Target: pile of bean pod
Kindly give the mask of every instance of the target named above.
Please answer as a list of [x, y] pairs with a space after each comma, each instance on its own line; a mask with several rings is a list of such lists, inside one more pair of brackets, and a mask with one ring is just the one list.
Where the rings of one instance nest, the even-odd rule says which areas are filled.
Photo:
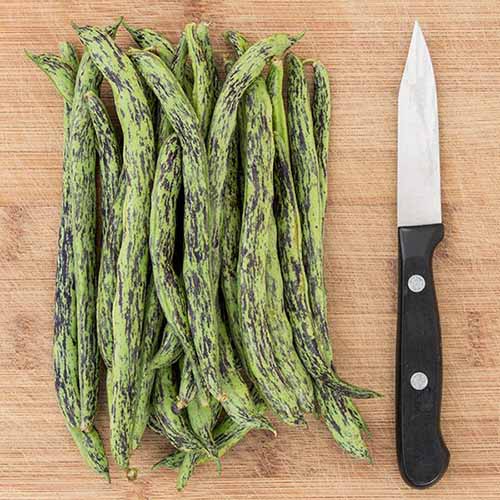
[[[178, 469], [178, 488], [182, 490], [197, 465], [213, 460], [219, 468], [221, 457], [251, 430], [276, 431], [265, 415], [268, 410], [290, 426], [306, 426], [306, 413], [324, 421], [338, 445], [354, 457], [370, 459], [364, 439], [368, 429], [352, 398], [371, 398], [378, 394], [344, 382], [333, 369], [323, 268], [323, 229], [326, 204], [330, 114], [330, 87], [327, 69], [318, 61], [303, 61], [288, 50], [302, 37], [276, 33], [251, 45], [241, 33], [229, 31], [224, 36], [234, 50], [234, 58], [225, 60], [224, 80], [217, 69], [206, 23], [188, 24], [175, 45], [156, 31], [130, 26], [121, 21], [106, 28], [74, 26], [85, 49], [80, 60], [71, 43], [61, 43], [60, 54], [27, 55], [47, 74], [64, 100], [63, 190], [56, 277], [54, 348], [55, 385], [59, 404], [72, 437], [89, 466], [109, 479], [108, 463], [100, 435], [93, 424], [97, 406], [101, 358], [105, 367], [111, 450], [115, 462], [133, 479], [137, 473], [130, 462], [147, 426], [164, 437], [177, 449], [154, 466]], [[98, 94], [103, 78], [110, 84], [119, 124], [116, 128]], [[119, 25], [124, 26], [138, 47], [124, 51], [113, 41]], [[310, 97], [304, 68], [312, 64], [313, 90]]]

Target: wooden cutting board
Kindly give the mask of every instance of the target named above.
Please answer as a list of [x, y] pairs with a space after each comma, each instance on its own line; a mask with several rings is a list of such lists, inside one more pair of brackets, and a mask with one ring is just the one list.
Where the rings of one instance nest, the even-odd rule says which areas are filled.
[[[322, 60], [331, 71], [334, 108], [326, 233], [326, 264], [330, 321], [337, 368], [344, 379], [382, 391], [384, 399], [359, 403], [372, 432], [373, 465], [355, 462], [340, 452], [323, 426], [311, 418], [308, 432], [279, 425], [277, 439], [256, 431], [224, 458], [222, 476], [218, 479], [214, 466], [200, 466], [182, 497], [197, 499], [393, 499], [397, 498], [500, 499], [500, 10], [498, 0], [362, 0], [146, 1], [85, 1], [27, 0], [3, 2], [0, 11], [0, 474], [0, 499], [152, 499], [177, 497], [173, 471], [148, 472], [149, 466], [170, 451], [166, 442], [148, 431], [133, 463], [142, 469], [138, 481], [130, 484], [113, 464], [111, 486], [86, 469], [65, 427], [54, 396], [51, 351], [54, 271], [61, 185], [62, 103], [49, 82], [23, 55], [24, 47], [34, 51], [56, 51], [59, 40], [78, 42], [69, 22], [105, 24], [123, 14], [130, 23], [160, 29], [175, 41], [186, 21], [208, 19], [219, 50], [227, 50], [220, 41], [220, 33], [229, 28], [240, 28], [253, 40], [275, 31], [308, 32], [297, 49], [301, 55]], [[419, 18], [430, 48], [437, 79], [441, 129], [443, 207], [446, 236], [434, 261], [443, 332], [445, 381], [442, 430], [451, 452], [451, 467], [442, 482], [425, 493], [411, 490], [402, 483], [397, 470], [394, 443], [394, 361], [396, 318], [396, 141], [397, 95], [414, 19]], [[107, 438], [106, 411], [102, 404], [97, 423]], [[118, 38], [122, 47], [131, 43], [122, 30]]]

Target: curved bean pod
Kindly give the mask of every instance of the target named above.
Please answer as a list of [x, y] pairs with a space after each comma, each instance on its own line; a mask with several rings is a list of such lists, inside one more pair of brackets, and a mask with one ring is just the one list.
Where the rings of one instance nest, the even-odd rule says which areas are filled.
[[175, 247], [176, 215], [177, 200], [181, 186], [181, 176], [182, 164], [179, 143], [175, 135], [171, 135], [161, 148], [158, 158], [158, 165], [153, 187], [150, 226], [150, 252], [157, 293], [168, 324], [184, 350], [200, 392], [204, 392], [204, 383], [197, 365], [198, 361], [189, 326], [185, 289], [181, 280], [173, 268], [173, 260]]
[[[214, 434], [215, 442], [218, 449], [218, 457], [221, 458], [233, 447], [243, 440], [243, 439], [253, 428], [236, 422], [227, 417], [215, 427]], [[183, 489], [192, 473], [192, 464], [199, 465], [208, 462], [209, 458], [198, 453], [197, 456], [191, 456], [188, 463], [184, 465], [185, 469], [180, 472], [177, 483], [177, 489]], [[188, 454], [180, 451], [175, 451], [153, 466], [153, 469], [164, 467], [175, 469], [181, 468]], [[264, 413], [265, 408], [265, 404], [259, 402], [256, 406], [258, 412]]]
[[[99, 270], [96, 309], [97, 337], [102, 358], [109, 369], [112, 365], [113, 351], [112, 316], [113, 304], [116, 289], [116, 266], [119, 244], [121, 240], [122, 228], [121, 210], [123, 206], [123, 199], [125, 192], [125, 186], [121, 187], [120, 183], [126, 184], [124, 178], [119, 179], [122, 167], [121, 153], [115, 131], [103, 102], [95, 92], [89, 91], [85, 96], [87, 106], [95, 133], [97, 147], [100, 163], [102, 202], [101, 200], [102, 216], [102, 227], [103, 237]], [[112, 206], [117, 203], [116, 209]], [[112, 236], [107, 232], [113, 232]]]
[[166, 37], [151, 29], [145, 28], [138, 28], [134, 27], [123, 21], [123, 25], [137, 45], [142, 49], [153, 48], [157, 54], [166, 64], [170, 66], [174, 57], [175, 49], [173, 45]]
[[313, 62], [313, 72], [314, 90], [312, 104], [312, 114], [314, 135], [319, 167], [319, 188], [322, 204], [323, 220], [326, 204], [328, 191], [327, 174], [331, 112], [331, 102], [329, 76], [326, 67], [319, 61]]
[[308, 290], [318, 344], [322, 357], [327, 364], [332, 364], [332, 351], [330, 343], [326, 313], [326, 294], [323, 271], [322, 206], [320, 191], [319, 168], [315, 144], [310, 103], [303, 64], [296, 56], [290, 53], [287, 58], [288, 123], [290, 140], [291, 163], [302, 228], [302, 251], [304, 266], [308, 283]]
[[164, 333], [162, 334], [160, 346], [149, 365], [149, 370], [153, 371], [163, 366], [173, 364], [179, 360], [183, 353], [182, 347], [177, 337], [172, 332], [167, 323], [164, 329]]
[[347, 452], [352, 455], [359, 458], [370, 460], [370, 456], [369, 451], [363, 439], [362, 434], [364, 430], [356, 415], [357, 409], [351, 404], [352, 402], [346, 396], [339, 396], [336, 392], [326, 385], [319, 383], [315, 383], [316, 397], [321, 415], [330, 432], [339, 446]]
[[77, 29], [80, 39], [111, 86], [124, 138], [123, 165], [127, 181], [123, 210], [123, 236], [117, 263], [117, 289], [113, 307], [113, 385], [111, 411], [111, 438], [113, 455], [120, 467], [128, 467], [131, 440], [133, 429], [133, 403], [136, 390], [135, 383], [144, 315], [148, 266], [148, 244], [150, 189], [154, 166], [154, 146], [152, 121], [148, 105], [139, 79], [130, 60], [121, 51], [107, 34], [97, 28], [82, 27]]
[[189, 56], [192, 64], [194, 80], [193, 85], [193, 89], [191, 101], [199, 120], [202, 137], [206, 136], [208, 129], [212, 112], [215, 89], [213, 87], [213, 76], [210, 72], [206, 58], [204, 49], [198, 37], [195, 23], [190, 23], [185, 28], [185, 33]]
[[153, 399], [151, 414], [151, 419], [153, 423], [153, 429], [160, 432], [164, 436], [179, 450], [186, 451], [199, 451], [203, 454], [210, 454], [210, 450], [206, 450], [203, 443], [194, 435], [185, 419], [184, 415], [176, 413], [172, 411], [172, 405], [175, 400], [175, 387], [172, 370], [172, 367], [166, 367], [159, 371], [156, 378]]
[[61, 55], [61, 59], [72, 68], [75, 76], [78, 70], [79, 64], [79, 59], [75, 47], [69, 42], [61, 42], [59, 45], [59, 50]]
[[88, 466], [108, 480], [110, 482], [109, 470], [108, 463], [101, 437], [97, 430], [92, 426], [91, 428], [84, 432], [77, 428], [68, 426], [70, 432], [81, 454]]
[[267, 302], [266, 315], [278, 367], [287, 378], [289, 384], [294, 390], [301, 410], [305, 413], [312, 413], [314, 409], [314, 390], [312, 382], [297, 353], [294, 345], [293, 332], [286, 314], [284, 305], [283, 282], [277, 251], [277, 233], [276, 222], [272, 216], [269, 227], [269, 250], [267, 259], [266, 280]]
[[239, 323], [243, 332], [242, 337], [246, 363], [250, 373], [265, 401], [283, 421], [295, 425], [303, 423], [303, 416], [298, 406], [297, 398], [287, 383], [286, 378], [279, 368], [276, 361], [266, 317], [266, 262], [268, 251], [268, 230], [272, 213], [274, 144], [272, 128], [272, 111], [271, 104], [263, 79], [258, 78], [245, 94], [241, 102], [242, 124], [240, 132], [240, 144], [245, 186], [238, 268]]
[[[56, 271], [55, 309], [54, 316], [53, 361], [56, 395], [67, 426], [84, 460], [93, 470], [109, 479], [108, 465], [101, 438], [96, 429], [92, 427], [85, 433], [80, 430], [80, 412], [78, 370], [78, 344], [76, 320], [76, 302], [74, 282], [74, 264], [72, 244], [71, 209], [72, 201], [71, 178], [68, 150], [70, 132], [69, 127], [72, 104], [65, 101], [64, 109], [63, 185]], [[51, 80], [57, 88], [64, 87], [67, 81], [75, 77], [69, 73], [63, 76], [55, 75]], [[69, 67], [73, 61], [68, 57], [67, 47], [62, 51], [61, 62]], [[44, 59], [34, 58], [34, 63], [44, 65]], [[65, 66], [60, 66], [66, 71]]]
[[208, 232], [210, 228], [210, 209], [207, 165], [205, 147], [201, 135], [196, 114], [175, 77], [165, 64], [156, 56], [147, 52], [132, 50], [131, 56], [138, 69], [156, 94], [172, 127], [179, 138], [183, 151], [183, 177], [185, 200], [185, 213], [190, 215], [184, 219], [184, 247], [183, 274], [187, 298], [189, 323], [200, 369], [209, 392], [218, 400], [222, 400], [226, 397], [220, 390], [219, 354], [217, 336], [215, 310], [215, 294], [212, 290], [211, 255]]
[[214, 108], [207, 141], [210, 179], [210, 194], [214, 211], [214, 226], [212, 230], [212, 244], [214, 259], [213, 271], [214, 282], [219, 282], [220, 264], [220, 231], [223, 211], [222, 200], [231, 140], [236, 124], [238, 104], [244, 93], [252, 83], [261, 73], [266, 63], [273, 57], [280, 55], [300, 39], [302, 34], [294, 37], [283, 34], [276, 34], [262, 40], [252, 46], [235, 62], [226, 78]]
[[279, 136], [275, 135], [276, 152], [274, 181], [275, 189], [275, 210], [278, 233], [278, 248], [284, 286], [285, 307], [294, 333], [294, 340], [302, 362], [309, 373], [317, 383], [325, 384], [338, 393], [360, 398], [378, 397], [377, 393], [351, 385], [341, 380], [335, 373], [331, 367], [327, 365], [322, 356], [315, 333], [315, 326], [311, 310], [306, 274], [302, 258], [301, 245], [301, 232], [299, 211], [297, 203], [291, 169], [286, 159], [285, 147]]
[[148, 286], [142, 340], [140, 351], [140, 359], [137, 372], [136, 383], [136, 394], [134, 404], [133, 427], [131, 442], [131, 448], [135, 450], [138, 446], [147, 425], [150, 415], [150, 400], [154, 383], [155, 373], [149, 369], [149, 364], [156, 350], [161, 331], [164, 323], [164, 317], [160, 303], [157, 294], [153, 278], [151, 276]]
[[73, 67], [65, 61], [59, 56], [51, 54], [43, 54], [35, 55], [28, 51], [25, 51], [27, 57], [31, 60], [47, 75], [54, 85], [57, 90], [68, 104], [72, 105], [74, 94], [76, 73]]

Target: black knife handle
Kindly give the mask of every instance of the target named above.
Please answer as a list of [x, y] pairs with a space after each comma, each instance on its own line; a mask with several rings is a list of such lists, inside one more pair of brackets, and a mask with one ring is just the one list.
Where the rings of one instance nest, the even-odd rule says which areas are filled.
[[402, 477], [412, 487], [423, 488], [433, 485], [444, 475], [449, 462], [449, 452], [442, 438], [440, 427], [440, 414], [442, 390], [442, 368], [441, 337], [438, 310], [432, 272], [432, 258], [434, 250], [443, 237], [444, 229], [442, 224], [399, 228], [399, 296], [396, 388], [397, 438], [398, 463]]

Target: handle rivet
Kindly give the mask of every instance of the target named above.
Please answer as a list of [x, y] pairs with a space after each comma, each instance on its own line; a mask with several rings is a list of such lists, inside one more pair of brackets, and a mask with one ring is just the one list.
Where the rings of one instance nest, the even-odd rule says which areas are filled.
[[410, 383], [413, 389], [420, 391], [426, 388], [428, 384], [428, 378], [425, 373], [420, 372], [416, 372], [411, 376], [410, 381]]
[[415, 293], [419, 293], [423, 290], [424, 290], [426, 283], [425, 284], [425, 279], [420, 275], [416, 274], [411, 276], [408, 280], [408, 286], [411, 291]]

